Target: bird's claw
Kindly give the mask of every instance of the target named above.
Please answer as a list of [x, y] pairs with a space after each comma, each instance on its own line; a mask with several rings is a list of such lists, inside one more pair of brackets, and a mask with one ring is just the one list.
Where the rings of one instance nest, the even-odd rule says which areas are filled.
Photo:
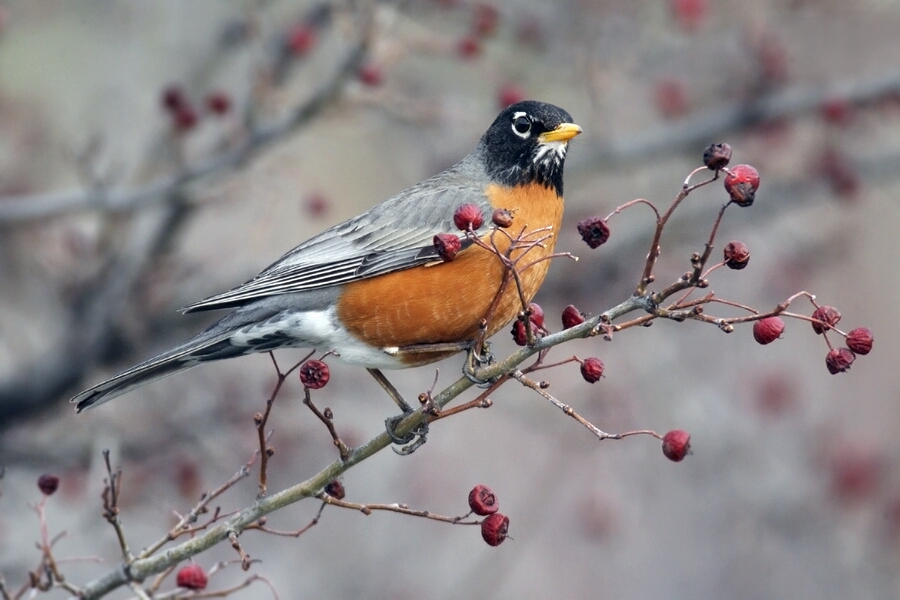
[[385, 424], [386, 432], [394, 444], [402, 447], [399, 449], [392, 447], [395, 453], [405, 456], [411, 454], [420, 447], [426, 443], [429, 429], [427, 420], [423, 420], [416, 428], [409, 433], [403, 436], [397, 435], [396, 428], [402, 420], [406, 418], [410, 413], [406, 413], [386, 419]]
[[495, 362], [489, 342], [485, 342], [480, 354], [476, 354], [475, 349], [471, 348], [464, 363], [462, 371], [465, 377], [478, 387], [483, 388], [489, 387], [499, 380], [500, 375], [490, 378], [483, 378], [478, 376], [477, 370], [493, 364]]

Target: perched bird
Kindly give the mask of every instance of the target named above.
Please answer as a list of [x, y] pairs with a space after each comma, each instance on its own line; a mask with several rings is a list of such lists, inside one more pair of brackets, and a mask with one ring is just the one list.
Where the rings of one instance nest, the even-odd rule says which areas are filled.
[[[479, 335], [480, 322], [489, 316], [488, 337], [513, 320], [522, 307], [516, 284], [508, 285], [495, 303], [506, 269], [497, 253], [508, 253], [513, 260], [526, 254], [518, 264], [523, 295], [530, 301], [544, 280], [550, 260], [540, 260], [553, 252], [563, 213], [563, 170], [568, 141], [582, 131], [566, 111], [546, 103], [524, 100], [502, 111], [470, 154], [454, 166], [394, 196], [358, 216], [330, 228], [294, 248], [250, 281], [184, 308], [184, 313], [233, 308], [229, 314], [187, 342], [90, 388], [71, 398], [79, 412], [107, 401], [144, 384], [204, 362], [291, 347], [333, 351], [345, 362], [374, 369], [399, 369], [433, 362], [461, 350]], [[497, 251], [476, 244], [454, 224], [454, 213], [465, 204], [477, 205], [485, 217], [474, 233]], [[461, 240], [460, 248], [451, 261], [442, 259], [435, 241], [436, 234], [453, 234]], [[497, 209], [506, 209], [514, 219], [508, 235], [492, 232], [491, 215]], [[522, 239], [541, 242], [509, 245], [523, 231]]]

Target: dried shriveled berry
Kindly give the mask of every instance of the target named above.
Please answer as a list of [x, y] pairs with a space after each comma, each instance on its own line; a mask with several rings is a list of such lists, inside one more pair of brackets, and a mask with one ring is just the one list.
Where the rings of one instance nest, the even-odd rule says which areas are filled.
[[38, 479], [37, 485], [42, 493], [47, 496], [54, 494], [59, 485], [59, 477], [51, 474], [42, 474]]
[[206, 588], [208, 583], [208, 577], [202, 567], [194, 563], [191, 563], [181, 568], [178, 572], [176, 578], [176, 582], [178, 587], [194, 590], [202, 590]]
[[454, 260], [462, 245], [460, 238], [454, 234], [444, 233], [440, 233], [434, 236], [433, 241], [434, 246], [439, 256], [443, 261], [448, 262]]
[[740, 270], [746, 267], [749, 261], [750, 255], [748, 247], [743, 243], [739, 241], [731, 241], [724, 247], [724, 261], [725, 265], [734, 270]]
[[586, 382], [593, 383], [599, 381], [603, 374], [604, 370], [604, 363], [598, 358], [594, 357], [590, 357], [583, 360], [581, 364], [581, 373]]
[[578, 231], [585, 243], [591, 248], [596, 248], [605, 243], [610, 238], [610, 229], [607, 224], [602, 218], [595, 216], [580, 221], [577, 226]]
[[513, 323], [511, 333], [514, 341], [518, 346], [523, 346], [527, 345], [527, 334], [525, 326], [523, 322], [519, 320], [517, 320]]
[[760, 179], [758, 172], [755, 168], [749, 165], [741, 164], [730, 168], [724, 180], [724, 187], [729, 194], [732, 202], [742, 207], [748, 207], [752, 205], [755, 198], [755, 194], [759, 187]]
[[330, 378], [330, 371], [328, 365], [321, 360], [311, 359], [303, 363], [299, 370], [299, 377], [302, 384], [309, 389], [319, 389], [325, 386], [328, 382]]
[[513, 218], [512, 214], [508, 209], [498, 208], [492, 214], [492, 222], [497, 226], [503, 228], [507, 228], [511, 226], [513, 222]]
[[705, 149], [703, 155], [703, 163], [711, 170], [718, 170], [728, 165], [732, 156], [732, 149], [730, 145], [726, 143], [720, 143], [716, 144], [712, 144]]
[[826, 366], [831, 374], [836, 374], [847, 371], [851, 368], [850, 367], [855, 359], [854, 353], [849, 348], [833, 348], [826, 356]]
[[871, 351], [874, 341], [872, 332], [867, 328], [862, 327], [851, 330], [846, 337], [846, 342], [849, 349], [857, 355], [866, 355]]
[[468, 503], [471, 511], [477, 515], [482, 516], [486, 516], [497, 512], [499, 508], [499, 502], [493, 491], [487, 486], [479, 484], [473, 487], [468, 496]]
[[760, 344], [765, 345], [774, 341], [780, 337], [785, 328], [785, 323], [780, 317], [772, 316], [760, 320], [755, 322], [753, 328], [753, 334], [756, 341]]
[[690, 452], [690, 434], [683, 430], [676, 429], [668, 432], [664, 435], [662, 443], [662, 451], [666, 457], [675, 462], [681, 462]]
[[329, 495], [339, 500], [345, 498], [345, 489], [342, 483], [339, 479], [334, 479], [325, 486], [324, 491]]
[[835, 307], [829, 306], [820, 306], [812, 313], [812, 318], [816, 320], [812, 322], [812, 327], [816, 334], [821, 334], [835, 326], [841, 320], [841, 314]]
[[562, 323], [564, 330], [578, 325], [585, 321], [585, 315], [578, 310], [574, 305], [568, 305], [562, 313]]
[[499, 546], [508, 536], [509, 518], [501, 513], [495, 513], [486, 517], [481, 524], [481, 531], [484, 541], [491, 546]]
[[468, 203], [458, 207], [454, 213], [453, 220], [456, 227], [461, 230], [465, 231], [470, 228], [474, 230], [480, 228], [484, 221], [484, 216], [480, 207], [476, 204]]

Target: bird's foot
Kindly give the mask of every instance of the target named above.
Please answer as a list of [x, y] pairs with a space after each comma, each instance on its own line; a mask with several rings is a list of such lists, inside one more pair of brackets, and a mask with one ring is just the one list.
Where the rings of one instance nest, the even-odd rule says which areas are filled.
[[462, 370], [464, 376], [477, 386], [481, 388], [485, 388], [489, 387], [499, 379], [499, 375], [494, 377], [486, 378], [479, 375], [480, 370], [490, 365], [495, 363], [489, 342], [484, 342], [480, 354], [476, 353], [474, 345], [469, 348]]

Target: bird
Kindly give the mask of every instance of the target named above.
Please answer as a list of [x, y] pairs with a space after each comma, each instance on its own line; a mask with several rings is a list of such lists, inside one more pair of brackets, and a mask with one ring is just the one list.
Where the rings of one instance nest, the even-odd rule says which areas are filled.
[[[71, 399], [80, 413], [146, 384], [202, 363], [284, 348], [307, 348], [336, 355], [342, 362], [374, 369], [398, 369], [425, 365], [465, 349], [480, 335], [491, 336], [512, 321], [537, 292], [546, 275], [563, 218], [563, 170], [569, 141], [583, 131], [565, 110], [547, 103], [526, 99], [502, 110], [470, 153], [453, 166], [397, 194], [357, 216], [327, 229], [292, 249], [249, 281], [181, 309], [186, 313], [231, 309], [224, 317], [188, 341], [81, 392]], [[486, 218], [461, 232], [453, 217], [462, 205], [475, 205]], [[498, 256], [505, 254], [513, 260], [527, 254], [517, 285], [501, 285], [508, 268]], [[451, 261], [441, 256], [436, 239], [437, 234], [457, 236], [460, 248]], [[490, 217], [496, 210], [506, 210], [512, 218], [509, 235], [499, 235]]]

